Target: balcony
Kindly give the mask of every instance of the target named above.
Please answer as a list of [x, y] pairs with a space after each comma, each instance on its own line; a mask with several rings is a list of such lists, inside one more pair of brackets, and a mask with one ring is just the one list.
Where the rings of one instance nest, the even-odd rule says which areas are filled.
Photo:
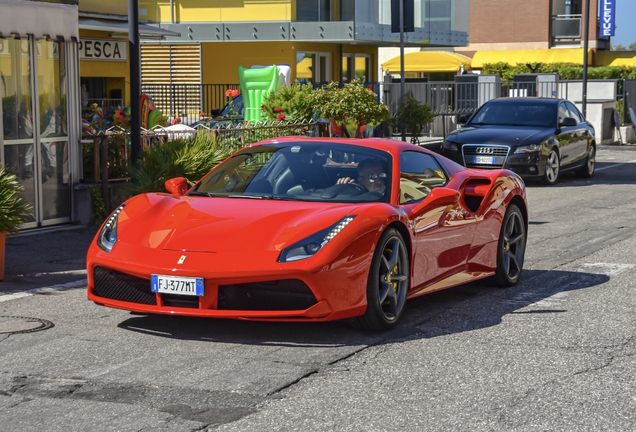
[[582, 14], [566, 14], [562, 15], [552, 15], [551, 40], [555, 43], [569, 41], [580, 42], [582, 37], [581, 27], [582, 29]]

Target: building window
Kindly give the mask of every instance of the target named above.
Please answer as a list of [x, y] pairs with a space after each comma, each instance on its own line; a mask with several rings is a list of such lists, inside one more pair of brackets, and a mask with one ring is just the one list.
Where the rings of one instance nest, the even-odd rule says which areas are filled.
[[432, 18], [442, 18], [451, 19], [451, 3], [446, 0], [439, 0], [437, 1], [432, 1], [428, 4], [430, 4], [430, 8], [429, 17]]
[[331, 81], [331, 53], [323, 52], [297, 52], [296, 56], [297, 60], [296, 71], [296, 81], [300, 83], [323, 84]]
[[296, 21], [304, 22], [331, 21], [331, 0], [303, 0], [296, 2]]
[[371, 56], [367, 54], [345, 54], [342, 58], [342, 82], [346, 83], [356, 79], [363, 81], [363, 82], [370, 81], [371, 77]]

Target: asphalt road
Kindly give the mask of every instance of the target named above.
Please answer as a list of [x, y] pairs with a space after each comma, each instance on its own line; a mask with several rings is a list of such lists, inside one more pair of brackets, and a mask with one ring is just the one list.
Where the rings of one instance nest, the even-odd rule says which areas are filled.
[[262, 323], [136, 315], [88, 303], [83, 289], [63, 284], [52, 290], [0, 295], [0, 422], [2, 431], [46, 430], [51, 431], [227, 430], [232, 431], [294, 430], [533, 431], [636, 430], [636, 255], [636, 196], [636, 147], [600, 147], [595, 178], [583, 181], [567, 174], [555, 187], [528, 184], [530, 224], [525, 268], [520, 285], [502, 291], [483, 284], [468, 285], [411, 300], [400, 327], [388, 333], [364, 333], [341, 323], [309, 324]]

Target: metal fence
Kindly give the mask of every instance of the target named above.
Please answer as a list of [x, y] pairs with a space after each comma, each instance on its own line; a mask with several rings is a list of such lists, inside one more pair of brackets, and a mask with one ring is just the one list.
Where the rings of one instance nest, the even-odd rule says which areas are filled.
[[[513, 97], [530, 96], [559, 97], [580, 101], [581, 81], [559, 81], [557, 76], [545, 76], [546, 80], [542, 80], [531, 74], [509, 81], [478, 82], [475, 75], [469, 78], [476, 78], [471, 82], [458, 81], [405, 82], [405, 94], [431, 106], [436, 116], [435, 120], [425, 128], [424, 134], [433, 137], [443, 137], [456, 128], [458, 117], [462, 114], [471, 114], [485, 102], [496, 97]], [[215, 108], [222, 108], [227, 101], [226, 90], [239, 88], [239, 84], [203, 84], [199, 85], [181, 84], [166, 85], [152, 84], [142, 84], [142, 91], [152, 97], [156, 107], [171, 118], [180, 117], [183, 124], [191, 124], [199, 119], [200, 112], [209, 113]], [[401, 82], [369, 82], [364, 84], [378, 95], [378, 101], [387, 105], [392, 116], [396, 115], [401, 97]], [[636, 108], [636, 80], [618, 80], [618, 90], [611, 95], [624, 103], [623, 116], [624, 121], [629, 121], [629, 106]]]
[[222, 109], [228, 101], [225, 92], [229, 89], [238, 89], [240, 84], [141, 84], [141, 92], [152, 98], [155, 108], [170, 119], [180, 117], [183, 124], [191, 124], [200, 119], [201, 112], [206, 116], [210, 116], [214, 109]]
[[[193, 139], [199, 134], [209, 135], [210, 139], [217, 140], [220, 145], [238, 149], [246, 145], [265, 139], [283, 136], [297, 135], [312, 136], [324, 136], [330, 133], [323, 123], [312, 122], [274, 122], [255, 124], [221, 125], [211, 129], [204, 127], [191, 130], [184, 130], [176, 131], [160, 127], [142, 132], [141, 141], [143, 150], [165, 142], [177, 139], [186, 141]], [[129, 180], [127, 168], [131, 155], [130, 131], [120, 130], [94, 136], [84, 136], [80, 142], [82, 153], [82, 183], [105, 183], [115, 181], [124, 181]]]

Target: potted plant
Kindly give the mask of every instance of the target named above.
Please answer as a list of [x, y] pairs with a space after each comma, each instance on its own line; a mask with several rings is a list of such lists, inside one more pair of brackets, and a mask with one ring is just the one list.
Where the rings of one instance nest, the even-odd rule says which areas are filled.
[[12, 174], [2, 167], [0, 167], [0, 281], [4, 280], [5, 242], [6, 234], [17, 232], [19, 228], [23, 223], [23, 219], [31, 213], [31, 206], [23, 201], [20, 194], [24, 189], [22, 185], [17, 181], [16, 176]]
[[353, 80], [341, 87], [336, 82], [332, 82], [312, 93], [310, 100], [320, 116], [333, 122], [342, 132], [344, 136], [358, 138], [362, 137], [364, 128], [378, 125], [390, 117], [388, 107], [378, 102], [377, 95], [358, 80]]

